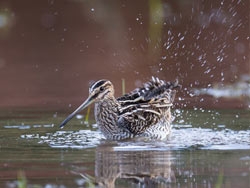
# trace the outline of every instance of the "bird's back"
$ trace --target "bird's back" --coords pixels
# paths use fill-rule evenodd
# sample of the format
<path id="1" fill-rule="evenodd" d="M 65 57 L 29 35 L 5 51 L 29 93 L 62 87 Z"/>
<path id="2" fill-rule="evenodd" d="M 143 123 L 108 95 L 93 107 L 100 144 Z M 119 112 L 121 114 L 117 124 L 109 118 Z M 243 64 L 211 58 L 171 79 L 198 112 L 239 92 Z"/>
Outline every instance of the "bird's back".
<path id="1" fill-rule="evenodd" d="M 120 105 L 125 106 L 131 104 L 136 104 L 148 102 L 152 100 L 155 101 L 159 99 L 166 98 L 168 99 L 171 104 L 174 100 L 175 94 L 175 88 L 180 87 L 180 86 L 177 79 L 175 82 L 166 82 L 157 78 L 152 77 L 152 79 L 144 84 L 143 86 L 132 91 L 116 99 L 122 104 Z"/>
<path id="2" fill-rule="evenodd" d="M 179 87 L 178 81 L 172 82 L 166 82 L 157 78 L 152 77 L 152 79 L 141 87 L 136 89 L 129 93 L 122 96 L 117 99 L 121 106 L 119 113 L 118 126 L 122 127 L 128 130 L 133 134 L 138 135 L 147 133 L 150 137 L 155 137 L 154 132 L 157 134 L 157 130 L 164 131 L 165 129 L 169 130 L 168 124 L 171 124 L 171 119 L 170 106 L 172 106 L 172 102 L 174 101 L 175 93 L 173 89 Z M 152 136 L 149 135 L 152 133 Z"/>

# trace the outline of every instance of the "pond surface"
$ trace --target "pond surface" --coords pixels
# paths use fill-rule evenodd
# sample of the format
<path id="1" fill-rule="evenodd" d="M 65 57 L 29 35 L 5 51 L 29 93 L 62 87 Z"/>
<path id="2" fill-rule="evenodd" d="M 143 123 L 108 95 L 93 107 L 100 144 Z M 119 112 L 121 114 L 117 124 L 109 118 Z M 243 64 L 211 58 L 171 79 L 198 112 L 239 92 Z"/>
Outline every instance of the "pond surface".
<path id="1" fill-rule="evenodd" d="M 226 110 L 222 111 L 197 109 L 193 110 L 177 110 L 173 112 L 175 117 L 171 139 L 166 141 L 157 141 L 137 142 L 133 141 L 113 142 L 106 141 L 97 129 L 94 121 L 90 121 L 90 125 L 86 125 L 82 116 L 75 117 L 63 130 L 59 129 L 58 125 L 68 114 L 29 109 L 2 111 L 0 117 L 0 187 L 44 187 L 48 188 L 81 187 L 203 187 L 222 187 L 226 188 L 235 187 L 246 188 L 250 186 L 250 113 L 246 110 Z"/>

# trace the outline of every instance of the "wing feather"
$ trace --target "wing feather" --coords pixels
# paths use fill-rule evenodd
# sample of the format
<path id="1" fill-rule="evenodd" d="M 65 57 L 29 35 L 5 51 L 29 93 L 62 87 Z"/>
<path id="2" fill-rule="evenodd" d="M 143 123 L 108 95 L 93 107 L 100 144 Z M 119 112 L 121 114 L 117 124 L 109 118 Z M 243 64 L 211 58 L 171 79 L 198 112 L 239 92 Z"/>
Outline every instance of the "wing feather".
<path id="1" fill-rule="evenodd" d="M 128 130 L 135 135 L 143 133 L 147 129 L 152 126 L 158 123 L 165 115 L 166 110 L 171 106 L 175 96 L 175 92 L 174 88 L 180 87 L 178 81 L 172 82 L 166 82 L 157 78 L 153 77 L 150 81 L 146 83 L 140 88 L 138 88 L 131 92 L 126 94 L 121 97 L 117 99 L 121 106 L 120 105 L 118 120 L 118 126 L 119 126 Z"/>

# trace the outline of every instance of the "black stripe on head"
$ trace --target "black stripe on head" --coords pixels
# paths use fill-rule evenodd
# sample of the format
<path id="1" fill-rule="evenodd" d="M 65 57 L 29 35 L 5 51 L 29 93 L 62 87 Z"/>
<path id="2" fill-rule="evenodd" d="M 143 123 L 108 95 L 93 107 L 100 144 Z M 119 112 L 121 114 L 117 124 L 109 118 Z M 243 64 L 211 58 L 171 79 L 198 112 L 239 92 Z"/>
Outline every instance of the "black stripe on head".
<path id="1" fill-rule="evenodd" d="M 94 83 L 90 86 L 90 90 L 92 91 L 97 88 L 104 84 L 104 83 L 108 81 L 106 80 L 100 80 Z"/>

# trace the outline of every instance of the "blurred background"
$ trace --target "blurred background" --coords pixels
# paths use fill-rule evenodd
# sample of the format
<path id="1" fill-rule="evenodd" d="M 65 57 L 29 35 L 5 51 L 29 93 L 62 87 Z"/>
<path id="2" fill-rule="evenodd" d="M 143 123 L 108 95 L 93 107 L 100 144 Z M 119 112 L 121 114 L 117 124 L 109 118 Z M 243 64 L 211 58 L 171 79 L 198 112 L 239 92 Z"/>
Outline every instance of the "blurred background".
<path id="1" fill-rule="evenodd" d="M 0 108 L 13 108 L 26 107 L 72 111 L 88 96 L 89 81 L 105 78 L 112 81 L 115 87 L 117 97 L 122 94 L 122 79 L 125 79 L 126 93 L 139 86 L 153 76 L 166 80 L 173 80 L 178 78 L 183 88 L 177 93 L 176 106 L 182 108 L 250 108 L 250 80 L 249 43 L 250 39 L 249 0 L 219 0 L 215 1 L 195 0 L 177 0 L 173 1 L 145 0 L 109 0 L 105 1 L 95 0 L 24 0 L 20 1 L 0 0 Z"/>

